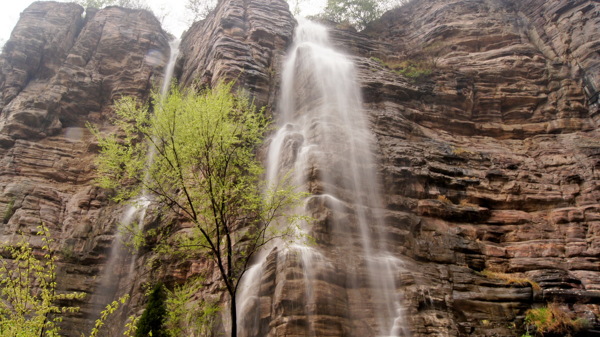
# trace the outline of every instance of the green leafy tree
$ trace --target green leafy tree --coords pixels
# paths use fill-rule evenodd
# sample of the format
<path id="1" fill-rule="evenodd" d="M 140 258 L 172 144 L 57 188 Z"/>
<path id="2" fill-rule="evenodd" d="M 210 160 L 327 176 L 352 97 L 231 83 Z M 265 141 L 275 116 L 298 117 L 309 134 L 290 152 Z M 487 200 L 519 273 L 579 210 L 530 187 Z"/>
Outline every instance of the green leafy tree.
<path id="1" fill-rule="evenodd" d="M 328 0 L 325 10 L 325 16 L 330 19 L 337 22 L 347 22 L 356 26 L 357 28 L 362 29 L 370 22 L 380 17 L 383 13 L 383 9 L 379 1 L 375 0 Z"/>
<path id="2" fill-rule="evenodd" d="M 91 130 L 97 135 L 101 151 L 98 161 L 99 185 L 115 190 L 115 201 L 122 201 L 144 192 L 152 194 L 157 201 L 169 207 L 180 217 L 193 224 L 191 234 L 170 242 L 172 247 L 191 249 L 205 253 L 214 262 L 223 285 L 230 297 L 231 335 L 237 336 L 235 296 L 242 278 L 255 254 L 266 244 L 277 237 L 289 237 L 294 234 L 291 225 L 280 231 L 273 224 L 280 220 L 293 225 L 298 218 L 284 214 L 304 196 L 294 192 L 294 188 L 288 184 L 267 188 L 261 179 L 264 169 L 255 154 L 269 125 L 262 111 L 258 111 L 248 99 L 231 93 L 232 84 L 219 84 L 215 88 L 203 90 L 199 93 L 189 89 L 182 92 L 174 86 L 165 98 L 153 93 L 152 101 L 153 111 L 146 105 L 141 105 L 133 98 L 127 97 L 117 102 L 115 124 L 119 132 L 103 135 L 96 130 Z"/>
<path id="3" fill-rule="evenodd" d="M 345 22 L 355 26 L 357 29 L 364 29 L 367 24 L 381 17 L 381 16 L 385 11 L 408 3 L 410 0 L 332 0 L 328 0 L 324 12 L 324 17 L 337 22 Z"/>
<path id="4" fill-rule="evenodd" d="M 137 328 L 135 333 L 135 337 L 145 337 L 150 335 L 154 337 L 166 337 L 167 335 L 164 331 L 164 327 L 163 327 L 167 314 L 165 302 L 166 298 L 162 283 L 157 283 L 149 293 L 148 300 L 145 311 L 140 318 L 137 324 Z"/>

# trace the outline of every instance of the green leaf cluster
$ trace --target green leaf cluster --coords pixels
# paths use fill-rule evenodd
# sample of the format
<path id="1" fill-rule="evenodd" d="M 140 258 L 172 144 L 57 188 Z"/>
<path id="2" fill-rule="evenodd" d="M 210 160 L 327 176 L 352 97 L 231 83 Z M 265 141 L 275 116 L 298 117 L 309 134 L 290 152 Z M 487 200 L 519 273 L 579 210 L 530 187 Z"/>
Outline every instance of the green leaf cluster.
<path id="1" fill-rule="evenodd" d="M 3 260 L 0 266 L 0 336 L 58 336 L 59 329 L 58 325 L 62 320 L 63 314 L 77 312 L 80 308 L 73 306 L 63 306 L 56 303 L 60 301 L 83 299 L 84 293 L 67 293 L 61 294 L 56 292 L 56 257 L 51 247 L 53 240 L 49 238 L 48 228 L 41 225 L 38 234 L 42 236 L 41 258 L 37 258 L 31 246 L 23 240 L 15 245 L 1 245 L 0 250 L 12 260 Z"/>
<path id="2" fill-rule="evenodd" d="M 413 80 L 418 80 L 426 78 L 432 74 L 435 67 L 435 64 L 427 60 L 413 59 L 407 59 L 402 61 L 390 62 L 386 62 L 380 59 L 375 57 L 370 58 L 381 65 L 390 69 L 395 73 Z"/>
<path id="3" fill-rule="evenodd" d="M 100 318 L 95 321 L 95 325 L 90 333 L 89 337 L 94 337 L 98 336 L 102 328 L 105 324 L 110 315 L 116 312 L 120 306 L 126 303 L 129 298 L 129 294 L 127 294 L 108 304 L 105 308 L 100 314 Z M 129 330 L 124 332 L 124 336 L 129 336 Z"/>
<path id="4" fill-rule="evenodd" d="M 536 335 L 554 334 L 564 336 L 570 336 L 574 335 L 579 331 L 583 329 L 589 328 L 590 323 L 585 319 L 579 318 L 575 318 L 572 313 L 566 312 L 558 303 L 551 303 L 546 306 L 532 309 L 526 311 L 525 324 L 531 326 L 535 329 Z"/>
<path id="5" fill-rule="evenodd" d="M 0 246 L 1 256 L 8 256 L 9 260 L 2 260 L 0 267 L 0 337 L 24 337 L 41 336 L 52 337 L 59 336 L 60 329 L 59 325 L 65 315 L 78 312 L 80 308 L 76 306 L 62 305 L 58 303 L 82 300 L 86 294 L 77 292 L 67 293 L 58 293 L 56 287 L 56 256 L 55 251 L 52 247 L 55 241 L 50 238 L 48 227 L 40 224 L 38 233 L 43 244 L 39 252 L 35 252 L 28 242 L 23 239 L 15 245 L 4 244 Z M 96 322 L 89 336 L 96 337 L 109 315 L 116 311 L 118 307 L 128 299 L 126 295 L 108 305 Z"/>
<path id="6" fill-rule="evenodd" d="M 182 285 L 176 287 L 171 291 L 167 291 L 166 308 L 167 306 L 167 314 L 165 322 L 165 326 L 170 337 L 188 336 L 209 337 L 213 336 L 213 327 L 215 326 L 220 309 L 217 304 L 203 299 L 195 299 L 195 295 L 201 291 L 203 278 L 195 278 Z"/>
<path id="7" fill-rule="evenodd" d="M 15 198 L 11 198 L 6 206 L 3 217 L 3 223 L 6 224 L 14 214 L 15 210 Z"/>
<path id="8" fill-rule="evenodd" d="M 324 13 L 327 18 L 337 22 L 347 22 L 355 26 L 359 29 L 365 28 L 367 24 L 383 15 L 384 10 L 380 2 L 376 0 L 328 0 Z"/>

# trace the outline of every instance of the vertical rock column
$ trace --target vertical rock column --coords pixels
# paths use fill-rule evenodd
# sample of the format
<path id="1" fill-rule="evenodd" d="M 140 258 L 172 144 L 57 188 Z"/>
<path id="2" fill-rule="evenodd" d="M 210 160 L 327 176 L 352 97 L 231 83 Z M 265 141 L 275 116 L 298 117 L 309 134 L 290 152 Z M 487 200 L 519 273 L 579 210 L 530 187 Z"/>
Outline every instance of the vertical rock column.
<path id="1" fill-rule="evenodd" d="M 218 6 L 205 20 L 197 22 L 184 34 L 180 48 L 182 57 L 181 84 L 185 86 L 196 84 L 211 86 L 221 80 L 236 81 L 237 85 L 247 91 L 256 101 L 257 106 L 274 105 L 277 89 L 282 57 L 291 40 L 295 21 L 289 12 L 287 3 L 282 0 L 223 0 Z"/>

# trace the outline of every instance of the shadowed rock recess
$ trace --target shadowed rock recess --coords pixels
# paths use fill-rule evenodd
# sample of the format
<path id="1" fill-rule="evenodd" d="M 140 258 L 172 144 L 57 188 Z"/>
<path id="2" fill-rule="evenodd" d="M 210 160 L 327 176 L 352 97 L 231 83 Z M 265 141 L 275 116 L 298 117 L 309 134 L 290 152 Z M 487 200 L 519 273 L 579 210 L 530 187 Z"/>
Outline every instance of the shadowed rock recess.
<path id="1" fill-rule="evenodd" d="M 383 194 L 384 209 L 375 211 L 384 217 L 387 250 L 405 263 L 396 274 L 397 293 L 402 294 L 406 323 L 413 336 L 521 336 L 526 309 L 554 302 L 599 327 L 600 310 L 600 4 L 596 1 L 558 0 L 415 0 L 386 14 L 361 32 L 331 27 L 331 39 L 355 64 L 371 131 L 376 137 L 377 172 Z M 150 12 L 113 7 L 87 12 L 76 4 L 37 1 L 24 11 L 0 57 L 0 242 L 17 242 L 23 234 L 39 249 L 41 241 L 36 228 L 42 222 L 50 228 L 59 257 L 58 286 L 61 291 L 83 291 L 89 294 L 81 303 L 82 311 L 65 319 L 63 332 L 68 336 L 79 336 L 83 326 L 89 326 L 104 298 L 95 293 L 125 207 L 109 201 L 110 192 L 94 187 L 94 159 L 99 149 L 84 125 L 88 121 L 107 133 L 112 131 L 113 100 L 127 94 L 147 99 L 150 90 L 160 84 L 169 54 L 168 35 Z M 181 85 L 212 85 L 222 79 L 233 79 L 276 119 L 283 56 L 290 45 L 296 23 L 283 0 L 221 0 L 216 10 L 183 34 L 175 75 Z M 355 322 L 346 309 L 353 301 L 338 295 L 335 302 L 316 304 L 320 323 L 309 333 L 303 311 L 293 309 L 304 305 L 303 284 L 277 283 L 292 277 L 301 262 L 277 258 L 278 250 L 271 251 L 260 288 L 260 305 L 253 314 L 260 320 L 257 331 L 244 331 L 248 336 L 374 336 L 372 310 L 364 309 L 364 321 Z M 151 257 L 147 250 L 136 256 L 134 275 L 129 275 L 129 263 L 121 260 L 119 294 L 131 293 L 133 297 L 124 311 L 115 318 L 122 325 L 129 313 L 140 312 L 144 305 L 143 284 L 155 278 L 178 283 L 211 267 L 206 261 L 166 261 L 168 267 L 156 273 L 145 264 Z M 310 231 L 323 255 L 334 256 L 341 237 L 332 236 L 328 204 L 309 205 L 317 220 Z M 314 293 L 349 292 L 351 285 L 332 277 L 321 277 Z M 205 295 L 228 300 L 219 290 L 217 277 L 206 277 Z M 158 226 L 169 218 L 151 210 L 144 226 Z M 320 167 L 311 167 L 308 185 L 318 193 Z M 506 274 L 539 284 L 510 284 L 497 276 Z"/>

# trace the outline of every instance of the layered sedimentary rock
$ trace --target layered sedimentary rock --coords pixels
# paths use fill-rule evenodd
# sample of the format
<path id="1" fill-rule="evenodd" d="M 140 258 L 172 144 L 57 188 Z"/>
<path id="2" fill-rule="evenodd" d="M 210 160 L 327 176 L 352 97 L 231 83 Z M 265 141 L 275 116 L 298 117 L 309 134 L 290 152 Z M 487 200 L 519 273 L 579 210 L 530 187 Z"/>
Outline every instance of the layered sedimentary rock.
<path id="1" fill-rule="evenodd" d="M 382 176 L 386 190 L 390 237 L 395 238 L 399 253 L 415 260 L 404 289 L 415 335 L 514 335 L 512 323 L 519 325 L 525 309 L 534 304 L 556 301 L 567 303 L 578 315 L 594 321 L 598 314 L 599 263 L 598 258 L 598 163 L 599 157 L 597 87 L 599 5 L 593 2 L 540 1 L 526 2 L 496 1 L 415 1 L 405 7 L 389 13 L 366 31 L 379 39 L 382 45 L 366 50 L 357 50 L 363 86 L 374 131 L 379 139 Z M 541 291 L 520 287 L 499 288 L 503 283 L 477 276 L 484 269 L 524 276 L 540 284 Z M 392 70 L 394 64 L 413 58 L 424 59 L 433 74 L 410 79 Z M 594 303 L 584 307 L 573 303 Z"/>
<path id="2" fill-rule="evenodd" d="M 129 313 L 139 312 L 144 300 L 142 284 L 150 279 L 144 262 L 151 256 L 145 255 L 134 263 L 130 252 L 123 252 L 117 260 L 109 259 L 115 246 L 117 229 L 126 209 L 109 201 L 109 193 L 94 186 L 94 159 L 99 149 L 85 124 L 89 121 L 102 132 L 113 132 L 110 120 L 113 115 L 114 100 L 125 95 L 134 95 L 145 101 L 151 89 L 160 86 L 169 56 L 168 34 L 162 30 L 158 21 L 150 12 L 113 7 L 97 11 L 89 9 L 83 17 L 83 8 L 74 4 L 41 2 L 33 4 L 24 11 L 0 59 L 0 89 L 2 94 L 0 119 L 1 173 L 0 209 L 4 219 L 0 229 L 0 241 L 15 243 L 23 236 L 37 248 L 41 248 L 41 238 L 35 235 L 41 222 L 49 227 L 59 258 L 58 291 L 81 291 L 89 295 L 79 304 L 83 311 L 64 320 L 63 331 L 67 336 L 78 336 L 94 322 L 103 306 L 120 294 L 129 293 L 133 296 L 124 311 L 111 321 L 108 333 L 117 335 Z M 209 19 L 194 24 L 182 39 L 181 54 L 175 77 L 180 77 L 183 85 L 213 85 L 219 80 L 233 80 L 261 106 L 275 103 L 278 68 L 293 31 L 294 21 L 284 1 L 238 1 L 223 1 Z M 177 261 L 166 267 L 165 280 L 184 280 L 207 266 L 201 261 Z M 112 274 L 110 290 L 102 289 L 106 273 Z M 157 221 L 154 213 L 147 222 Z M 129 275 L 132 262 L 135 275 Z"/>
<path id="3" fill-rule="evenodd" d="M 0 209 L 4 217 L 0 229 L 0 241 L 16 243 L 24 236 L 37 248 L 41 247 L 41 237 L 35 235 L 42 223 L 49 228 L 60 261 L 57 281 L 59 291 L 80 291 L 89 294 L 82 304 L 82 312 L 66 320 L 64 333 L 78 337 L 95 317 L 95 307 L 102 306 L 93 295 L 98 285 L 97 277 L 103 270 L 120 215 L 120 210 L 109 203 L 107 192 L 94 187 L 94 158 L 97 152 L 92 136 L 84 124 L 89 121 L 101 126 L 110 119 L 114 99 L 124 95 L 135 95 L 141 98 L 147 97 L 150 88 L 161 79 L 164 65 L 169 55 L 167 35 L 152 14 L 146 11 L 124 9 L 115 7 L 88 13 L 82 18 L 83 8 L 74 4 L 47 2 L 38 2 L 25 9 L 0 58 L 0 88 L 2 95 L 0 102 Z"/>
<path id="4" fill-rule="evenodd" d="M 388 13 L 361 33 L 334 29 L 333 36 L 339 48 L 354 55 L 373 132 L 378 136 L 380 172 L 386 202 L 387 246 L 405 262 L 404 270 L 397 270 L 398 291 L 403 293 L 407 319 L 414 336 L 502 336 L 521 335 L 526 309 L 555 302 L 575 315 L 597 325 L 599 312 L 598 199 L 598 164 L 600 145 L 598 138 L 598 44 L 599 6 L 593 2 L 550 1 L 528 2 L 496 1 L 426 1 L 422 0 Z M 263 278 L 258 329 L 249 335 L 309 335 L 316 325 L 316 335 L 374 335 L 372 327 L 362 326 L 351 318 L 348 299 L 326 294 L 316 308 L 329 307 L 316 318 L 297 308 L 306 305 L 306 291 L 302 286 L 289 287 L 289 280 L 302 279 L 303 262 L 280 257 L 281 252 L 273 251 Z M 345 259 L 335 253 L 341 243 L 332 238 L 332 205 L 323 204 L 312 209 L 316 222 L 311 232 L 323 253 L 336 261 Z M 315 293 L 352 293 L 342 271 L 315 269 Z M 321 167 L 311 167 L 310 184 L 319 193 Z M 506 274 L 532 281 L 517 285 L 501 279 Z M 404 70 L 413 64 L 417 70 L 411 73 Z M 282 312 L 292 312 L 286 319 L 280 317 Z M 353 211 L 347 210 L 347 219 L 351 219 Z"/>
<path id="5" fill-rule="evenodd" d="M 196 85 L 213 85 L 220 81 L 235 81 L 239 87 L 249 92 L 255 99 L 258 106 L 274 105 L 277 95 L 277 85 L 279 81 L 279 70 L 283 55 L 290 42 L 295 22 L 285 2 L 279 0 L 253 1 L 228 0 L 221 2 L 207 18 L 194 24 L 182 37 L 180 65 L 180 83 L 185 86 Z"/>

